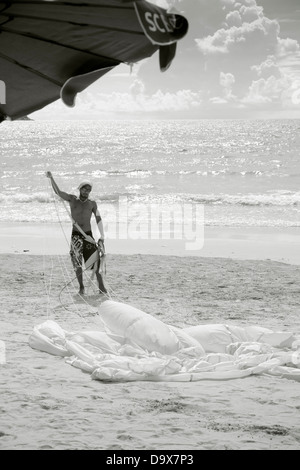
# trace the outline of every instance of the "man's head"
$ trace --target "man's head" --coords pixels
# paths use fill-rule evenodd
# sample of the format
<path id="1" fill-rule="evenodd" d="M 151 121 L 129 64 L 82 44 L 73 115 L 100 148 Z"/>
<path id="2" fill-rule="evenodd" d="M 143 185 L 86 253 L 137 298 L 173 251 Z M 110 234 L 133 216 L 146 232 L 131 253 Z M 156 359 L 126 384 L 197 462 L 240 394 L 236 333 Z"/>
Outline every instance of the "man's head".
<path id="1" fill-rule="evenodd" d="M 86 182 L 82 182 L 78 187 L 78 188 L 80 192 L 80 196 L 84 198 L 87 198 L 92 189 L 92 184 L 90 182 L 84 181 Z"/>
<path id="2" fill-rule="evenodd" d="M 85 181 L 81 183 L 78 187 L 79 190 L 84 187 L 87 186 L 90 192 L 92 189 L 92 183 L 88 182 L 89 181 Z"/>

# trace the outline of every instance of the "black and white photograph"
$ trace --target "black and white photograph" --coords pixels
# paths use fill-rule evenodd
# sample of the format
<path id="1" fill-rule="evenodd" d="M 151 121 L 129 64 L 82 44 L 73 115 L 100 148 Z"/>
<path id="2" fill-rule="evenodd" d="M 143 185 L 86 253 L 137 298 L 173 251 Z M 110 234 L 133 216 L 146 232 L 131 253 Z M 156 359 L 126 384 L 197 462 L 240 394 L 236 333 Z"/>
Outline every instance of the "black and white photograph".
<path id="1" fill-rule="evenodd" d="M 250 450 L 300 450 L 300 0 L 0 0 L 0 450 L 100 450 L 99 465 L 199 467 L 199 451 Z"/>

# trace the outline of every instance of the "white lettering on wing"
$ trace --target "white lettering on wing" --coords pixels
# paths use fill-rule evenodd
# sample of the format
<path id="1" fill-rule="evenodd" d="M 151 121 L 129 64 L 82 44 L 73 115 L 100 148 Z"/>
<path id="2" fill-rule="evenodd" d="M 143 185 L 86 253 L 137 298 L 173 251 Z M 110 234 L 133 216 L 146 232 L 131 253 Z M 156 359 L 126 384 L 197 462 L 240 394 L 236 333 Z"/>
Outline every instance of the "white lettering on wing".
<path id="1" fill-rule="evenodd" d="M 160 15 L 157 13 L 152 14 L 151 12 L 146 12 L 145 15 L 145 19 L 149 26 L 149 30 L 153 32 L 159 31 L 163 33 L 170 32 L 174 31 L 173 30 L 168 23 L 166 19 L 162 14 Z"/>

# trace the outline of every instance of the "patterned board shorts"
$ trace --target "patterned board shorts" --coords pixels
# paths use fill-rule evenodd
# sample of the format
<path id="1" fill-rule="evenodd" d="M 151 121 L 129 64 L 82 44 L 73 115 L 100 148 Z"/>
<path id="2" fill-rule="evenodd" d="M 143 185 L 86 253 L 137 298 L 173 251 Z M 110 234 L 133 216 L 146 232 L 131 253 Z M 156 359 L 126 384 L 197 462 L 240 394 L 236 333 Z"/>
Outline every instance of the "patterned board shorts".
<path id="1" fill-rule="evenodd" d="M 75 270 L 82 267 L 83 260 L 88 269 L 93 269 L 95 263 L 93 263 L 89 266 L 88 260 L 96 253 L 98 251 L 95 245 L 85 240 L 82 234 L 77 232 L 73 232 L 71 238 L 70 256 L 73 266 Z M 92 232 L 86 232 L 86 234 L 92 237 Z"/>

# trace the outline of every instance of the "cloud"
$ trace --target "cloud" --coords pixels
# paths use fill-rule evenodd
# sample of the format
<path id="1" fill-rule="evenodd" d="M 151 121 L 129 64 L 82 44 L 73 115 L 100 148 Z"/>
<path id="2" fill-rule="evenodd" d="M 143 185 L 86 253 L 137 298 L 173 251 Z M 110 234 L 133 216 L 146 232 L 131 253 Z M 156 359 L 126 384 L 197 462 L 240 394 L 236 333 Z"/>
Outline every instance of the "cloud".
<path id="1" fill-rule="evenodd" d="M 300 48 L 299 43 L 295 40 L 290 38 L 286 38 L 282 39 L 283 38 L 278 37 L 277 49 L 277 53 L 278 57 L 285 57 L 288 55 L 293 55 L 298 52 L 299 52 Z"/>
<path id="2" fill-rule="evenodd" d="M 227 90 L 231 89 L 232 86 L 235 82 L 235 77 L 230 73 L 224 74 L 226 73 L 221 72 L 220 77 L 220 82 L 221 86 L 222 86 Z"/>
<path id="3" fill-rule="evenodd" d="M 252 55 L 255 50 L 270 50 L 273 46 L 274 50 L 277 46 L 276 41 L 279 31 L 279 26 L 277 22 L 264 17 L 261 17 L 251 22 L 243 22 L 241 26 L 232 26 L 226 29 L 223 28 L 219 30 L 212 35 L 201 39 L 195 39 L 200 51 L 204 54 L 213 54 L 215 53 L 228 54 L 232 52 L 236 49 L 247 51 L 248 48 Z"/>
<path id="4" fill-rule="evenodd" d="M 196 43 L 200 53 L 206 59 L 208 76 L 210 74 L 211 93 L 214 97 L 209 99 L 212 104 L 224 105 L 224 107 L 230 103 L 237 109 L 248 108 L 250 112 L 255 108 L 260 109 L 264 107 L 268 110 L 280 111 L 287 108 L 294 110 L 299 106 L 298 92 L 300 73 L 300 58 L 299 43 L 294 39 L 280 37 L 280 26 L 278 20 L 266 18 L 262 7 L 254 0 L 242 0 L 238 3 L 223 0 L 224 12 L 224 21 L 212 34 L 196 38 Z M 218 75 L 220 79 L 218 84 L 216 79 Z"/>
<path id="5" fill-rule="evenodd" d="M 241 101 L 242 103 L 254 105 L 259 104 L 270 104 L 276 102 L 281 104 L 281 98 L 283 91 L 291 85 L 286 77 L 277 78 L 272 75 L 266 79 L 262 78 L 252 81 L 247 94 Z"/>
<path id="6" fill-rule="evenodd" d="M 237 26 L 235 27 L 240 27 L 242 24 L 242 18 L 239 12 L 240 11 L 235 10 L 227 14 L 225 21 L 227 26 L 230 27 Z"/>
<path id="7" fill-rule="evenodd" d="M 264 17 L 263 12 L 263 8 L 259 6 L 258 7 L 254 1 L 250 6 L 242 5 L 239 10 L 239 12 L 241 16 L 242 22 L 245 23 L 245 22 L 250 23 L 255 21 Z"/>
<path id="8" fill-rule="evenodd" d="M 136 97 L 136 96 L 143 95 L 145 91 L 145 87 L 143 82 L 140 80 L 136 79 L 132 84 L 130 87 L 130 91 L 132 95 Z"/>
<path id="9" fill-rule="evenodd" d="M 164 93 L 159 89 L 154 95 L 150 96 L 140 95 L 136 102 L 140 107 L 140 109 L 147 112 L 168 111 L 173 111 L 177 112 L 186 110 L 200 106 L 201 102 L 201 97 L 196 93 L 192 92 L 189 90 L 181 90 L 175 93 Z"/>
<path id="10" fill-rule="evenodd" d="M 48 119 L 52 116 L 57 118 L 74 120 L 75 119 L 108 119 L 112 117 L 123 119 L 125 115 L 129 118 L 141 117 L 142 114 L 145 118 L 158 117 L 162 117 L 165 112 L 171 118 L 174 114 L 191 110 L 195 110 L 200 106 L 202 101 L 201 94 L 193 92 L 190 90 L 180 90 L 175 93 L 158 91 L 152 95 L 148 95 L 144 93 L 143 84 L 136 80 L 131 89 L 131 93 L 124 93 L 114 92 L 109 94 L 89 92 L 86 92 L 78 96 L 76 106 L 71 109 L 66 107 L 59 101 L 52 104 L 37 113 L 32 114 L 33 118 L 38 115 L 39 119 Z"/>
<path id="11" fill-rule="evenodd" d="M 235 99 L 235 97 L 232 93 L 232 88 L 235 82 L 235 78 L 233 74 L 231 73 L 225 73 L 221 72 L 220 75 L 220 84 L 223 89 L 223 93 L 225 98 L 227 101 L 233 99 Z"/>
<path id="12" fill-rule="evenodd" d="M 281 76 L 281 72 L 279 67 L 277 61 L 276 57 L 273 54 L 272 56 L 268 56 L 267 59 L 260 64 L 251 66 L 251 70 L 255 72 L 259 78 L 260 77 L 267 78 L 272 75 L 276 77 L 280 77 Z"/>

